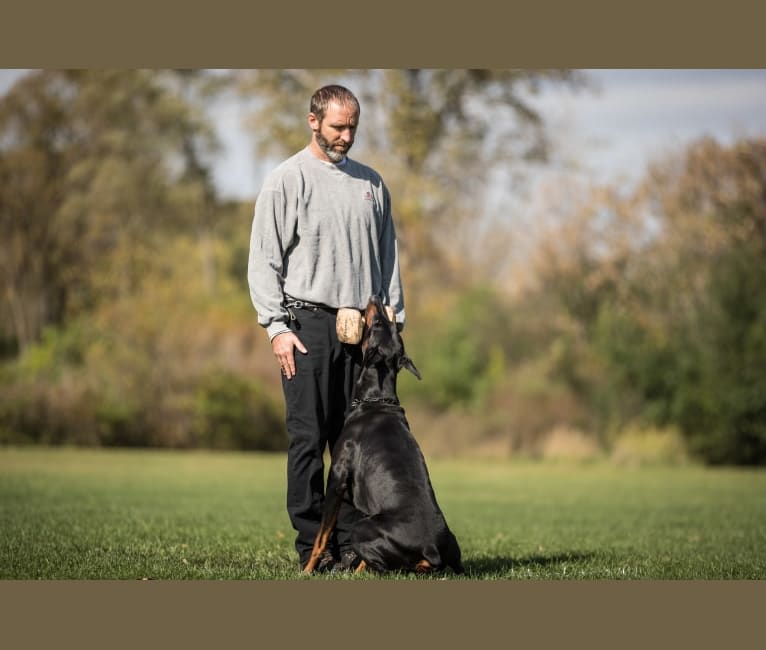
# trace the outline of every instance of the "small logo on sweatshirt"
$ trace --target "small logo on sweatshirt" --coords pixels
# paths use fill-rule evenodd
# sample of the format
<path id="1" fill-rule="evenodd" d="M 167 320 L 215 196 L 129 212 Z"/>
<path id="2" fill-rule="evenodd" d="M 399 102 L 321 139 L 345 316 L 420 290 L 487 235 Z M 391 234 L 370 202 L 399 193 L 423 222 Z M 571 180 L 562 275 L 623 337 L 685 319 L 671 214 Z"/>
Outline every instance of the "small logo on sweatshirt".
<path id="1" fill-rule="evenodd" d="M 364 193 L 364 197 L 363 198 L 368 201 L 372 201 L 373 199 L 372 195 L 370 191 L 368 191 Z"/>

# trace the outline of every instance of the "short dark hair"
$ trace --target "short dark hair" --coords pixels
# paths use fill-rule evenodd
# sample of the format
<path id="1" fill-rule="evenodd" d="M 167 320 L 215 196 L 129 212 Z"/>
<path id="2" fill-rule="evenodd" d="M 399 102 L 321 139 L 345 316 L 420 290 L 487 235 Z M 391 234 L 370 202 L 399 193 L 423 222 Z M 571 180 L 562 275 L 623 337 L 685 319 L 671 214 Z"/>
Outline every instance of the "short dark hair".
<path id="1" fill-rule="evenodd" d="M 360 112 L 360 105 L 358 100 L 354 94 L 348 89 L 339 85 L 327 85 L 317 90 L 311 98 L 310 105 L 310 110 L 321 122 L 326 112 L 330 102 L 334 101 L 342 105 L 349 104 L 354 106 L 358 115 Z"/>

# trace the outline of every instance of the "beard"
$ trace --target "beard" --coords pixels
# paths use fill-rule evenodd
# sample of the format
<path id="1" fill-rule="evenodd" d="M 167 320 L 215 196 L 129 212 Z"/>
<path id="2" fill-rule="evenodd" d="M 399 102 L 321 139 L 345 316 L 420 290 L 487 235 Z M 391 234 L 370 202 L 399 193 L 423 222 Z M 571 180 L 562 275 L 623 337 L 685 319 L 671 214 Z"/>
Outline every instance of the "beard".
<path id="1" fill-rule="evenodd" d="M 351 145 L 339 140 L 331 144 L 321 133 L 318 129 L 316 132 L 316 141 L 320 148 L 334 164 L 342 161 L 351 147 Z M 340 145 L 342 149 L 335 148 Z"/>

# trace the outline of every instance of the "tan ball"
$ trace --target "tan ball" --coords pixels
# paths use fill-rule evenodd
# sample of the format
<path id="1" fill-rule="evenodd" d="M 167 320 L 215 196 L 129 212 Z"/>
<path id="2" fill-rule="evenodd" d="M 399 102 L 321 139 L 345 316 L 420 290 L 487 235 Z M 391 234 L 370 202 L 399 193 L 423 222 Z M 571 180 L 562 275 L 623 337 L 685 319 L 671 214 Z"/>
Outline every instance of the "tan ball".
<path id="1" fill-rule="evenodd" d="M 340 308 L 337 313 L 336 320 L 336 332 L 340 342 L 350 344 L 358 344 L 361 340 L 364 327 L 364 320 L 361 312 L 355 309 L 349 308 Z"/>

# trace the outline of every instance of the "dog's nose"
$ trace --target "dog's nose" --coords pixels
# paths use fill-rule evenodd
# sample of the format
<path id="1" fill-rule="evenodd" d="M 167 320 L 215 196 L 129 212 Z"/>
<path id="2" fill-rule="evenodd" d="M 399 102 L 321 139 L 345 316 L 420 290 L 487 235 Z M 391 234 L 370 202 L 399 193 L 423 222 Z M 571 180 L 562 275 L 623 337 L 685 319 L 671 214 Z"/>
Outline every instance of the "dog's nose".
<path id="1" fill-rule="evenodd" d="M 368 305 L 373 307 L 377 310 L 381 310 L 382 308 L 382 302 L 379 296 L 375 295 L 372 295 L 369 300 Z"/>

